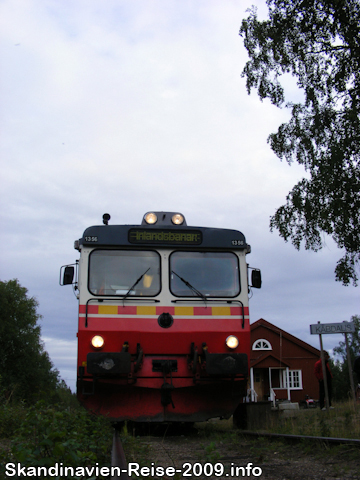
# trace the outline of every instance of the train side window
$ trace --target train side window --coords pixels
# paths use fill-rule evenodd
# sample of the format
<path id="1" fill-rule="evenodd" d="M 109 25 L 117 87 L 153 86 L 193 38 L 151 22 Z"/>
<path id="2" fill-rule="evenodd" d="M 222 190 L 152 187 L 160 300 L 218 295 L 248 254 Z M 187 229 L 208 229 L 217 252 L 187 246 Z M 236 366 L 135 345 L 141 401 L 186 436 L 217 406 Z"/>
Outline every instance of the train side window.
<path id="1" fill-rule="evenodd" d="M 196 289 L 202 296 L 213 297 L 236 297 L 240 292 L 240 282 L 238 257 L 233 252 L 205 252 L 183 251 L 176 251 L 171 254 L 170 259 L 170 289 L 174 296 L 185 297 L 196 296 Z"/>
<path id="2" fill-rule="evenodd" d="M 109 296 L 156 296 L 160 291 L 161 286 L 160 279 L 160 257 L 158 253 L 154 251 L 122 250 L 106 250 L 96 249 L 90 254 L 89 263 L 89 279 L 88 283 L 89 291 L 94 295 L 100 296 L 104 295 Z"/>

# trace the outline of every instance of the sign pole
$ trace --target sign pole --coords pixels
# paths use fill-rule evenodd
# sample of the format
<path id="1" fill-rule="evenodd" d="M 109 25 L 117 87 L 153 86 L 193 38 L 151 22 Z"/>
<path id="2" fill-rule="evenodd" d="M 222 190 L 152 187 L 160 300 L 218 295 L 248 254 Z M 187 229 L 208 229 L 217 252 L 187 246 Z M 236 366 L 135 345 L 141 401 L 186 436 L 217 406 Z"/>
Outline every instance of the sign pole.
<path id="1" fill-rule="evenodd" d="M 329 399 L 328 392 L 327 375 L 325 361 L 323 347 L 322 339 L 322 335 L 320 333 L 319 336 L 321 354 L 321 359 L 323 378 L 325 394 L 325 398 L 326 410 L 329 411 Z M 320 320 L 318 323 L 320 324 Z"/>
<path id="2" fill-rule="evenodd" d="M 349 347 L 347 334 L 345 332 L 344 337 L 345 335 L 345 340 L 347 356 L 349 372 L 350 381 L 352 396 L 355 405 L 356 407 L 356 400 L 354 383 L 352 371 L 352 367 L 351 363 L 350 352 Z"/>
<path id="3" fill-rule="evenodd" d="M 356 400 L 355 391 L 352 372 L 351 367 L 351 362 L 349 349 L 347 335 L 349 333 L 355 333 L 355 326 L 354 322 L 350 322 L 344 321 L 340 323 L 321 324 L 319 320 L 317 324 L 310 325 L 310 333 L 319 335 L 320 344 L 321 352 L 321 360 L 326 402 L 326 408 L 328 411 L 330 407 L 329 404 L 328 386 L 327 377 L 327 371 L 325 363 L 322 340 L 322 334 L 334 334 L 343 333 L 345 336 L 345 340 L 349 370 L 350 379 L 352 395 L 356 404 Z"/>

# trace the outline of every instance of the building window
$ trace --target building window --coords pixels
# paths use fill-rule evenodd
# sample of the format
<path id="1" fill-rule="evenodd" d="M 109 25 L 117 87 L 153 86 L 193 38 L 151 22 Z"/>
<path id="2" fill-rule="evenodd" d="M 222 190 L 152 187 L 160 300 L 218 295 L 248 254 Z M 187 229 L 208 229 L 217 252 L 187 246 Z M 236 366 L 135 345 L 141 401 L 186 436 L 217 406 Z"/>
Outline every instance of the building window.
<path id="1" fill-rule="evenodd" d="M 269 341 L 265 339 L 258 339 L 253 343 L 252 350 L 272 350 L 272 347 Z"/>
<path id="2" fill-rule="evenodd" d="M 288 374 L 289 384 L 289 388 L 292 390 L 299 390 L 303 388 L 302 385 L 302 374 L 301 370 L 289 370 Z M 286 370 L 284 370 L 283 373 L 283 380 L 284 388 L 287 388 L 287 379 Z"/>

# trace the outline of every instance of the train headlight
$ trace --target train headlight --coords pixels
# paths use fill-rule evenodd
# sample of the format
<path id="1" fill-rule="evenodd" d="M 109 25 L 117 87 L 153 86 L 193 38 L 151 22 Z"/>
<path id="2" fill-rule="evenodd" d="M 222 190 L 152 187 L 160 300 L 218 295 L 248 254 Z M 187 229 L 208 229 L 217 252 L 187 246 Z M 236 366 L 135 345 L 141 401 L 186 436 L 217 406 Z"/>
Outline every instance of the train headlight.
<path id="1" fill-rule="evenodd" d="M 184 219 L 183 215 L 179 214 L 174 214 L 171 219 L 173 224 L 178 225 L 179 225 L 183 224 L 184 220 Z"/>
<path id="2" fill-rule="evenodd" d="M 156 223 L 158 219 L 157 220 L 157 215 L 154 213 L 150 212 L 146 214 L 144 218 L 146 223 L 152 225 Z"/>
<path id="3" fill-rule="evenodd" d="M 102 348 L 104 344 L 104 340 L 102 336 L 98 335 L 95 335 L 91 340 L 91 344 L 94 348 L 98 349 Z"/>
<path id="4" fill-rule="evenodd" d="M 233 335 L 229 335 L 231 336 L 228 336 L 225 342 L 227 347 L 231 349 L 234 349 L 238 347 L 239 343 L 238 338 Z"/>

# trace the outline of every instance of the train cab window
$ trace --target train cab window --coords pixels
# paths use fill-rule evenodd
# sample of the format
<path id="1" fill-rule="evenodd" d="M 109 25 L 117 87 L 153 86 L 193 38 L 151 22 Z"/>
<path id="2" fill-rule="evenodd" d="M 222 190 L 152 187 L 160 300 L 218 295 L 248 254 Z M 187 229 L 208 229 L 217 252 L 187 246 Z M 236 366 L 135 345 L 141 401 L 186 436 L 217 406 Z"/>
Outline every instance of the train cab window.
<path id="1" fill-rule="evenodd" d="M 107 250 L 97 249 L 90 254 L 89 265 L 89 290 L 93 295 L 136 296 L 156 296 L 160 291 L 160 256 L 154 251 Z"/>
<path id="2" fill-rule="evenodd" d="M 175 296 L 184 297 L 194 296 L 219 297 L 236 297 L 240 292 L 240 285 L 238 257 L 234 254 L 230 252 L 190 252 L 176 251 L 171 254 L 170 259 L 170 290 Z"/>

